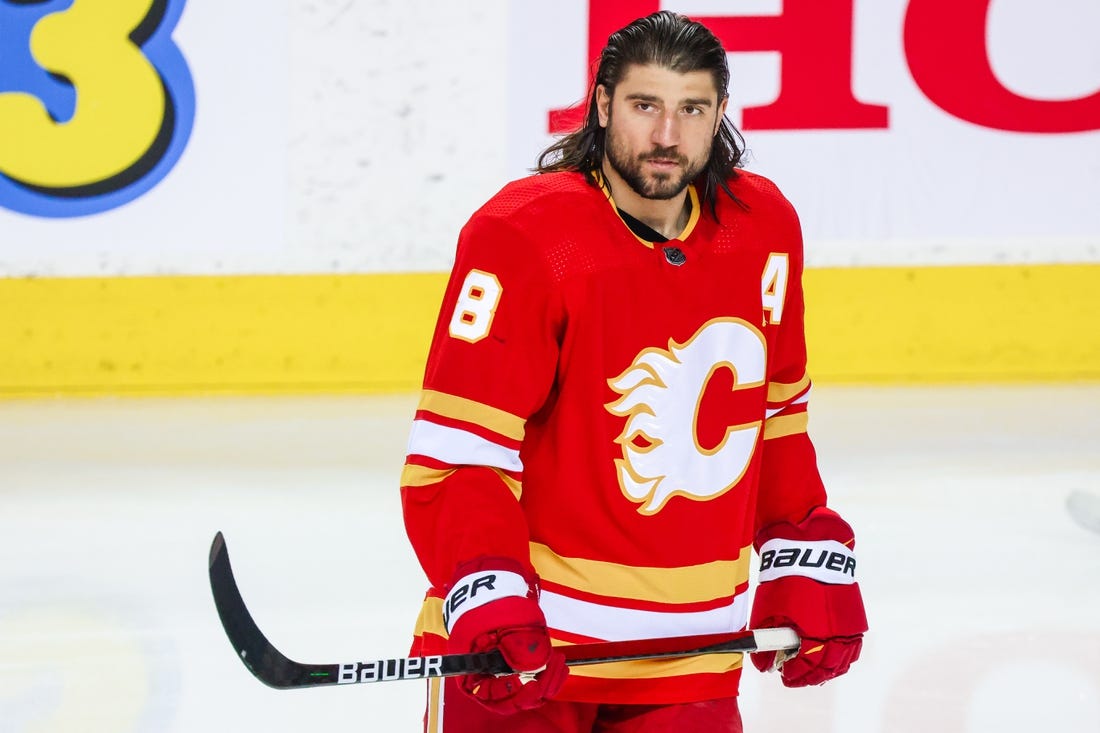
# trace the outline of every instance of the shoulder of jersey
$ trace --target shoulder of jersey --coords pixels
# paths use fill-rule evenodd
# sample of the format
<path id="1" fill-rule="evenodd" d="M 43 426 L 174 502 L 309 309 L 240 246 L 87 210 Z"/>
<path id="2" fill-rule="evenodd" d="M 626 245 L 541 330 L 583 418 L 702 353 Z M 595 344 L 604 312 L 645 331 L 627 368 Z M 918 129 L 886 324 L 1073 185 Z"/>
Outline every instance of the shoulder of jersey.
<path id="1" fill-rule="evenodd" d="M 761 208 L 774 210 L 778 214 L 794 214 L 793 207 L 774 182 L 759 174 L 744 170 L 739 170 L 736 179 L 731 182 L 731 189 L 737 197 L 751 208 Z M 724 199 L 728 202 L 728 198 L 720 196 L 719 199 Z"/>
<path id="2" fill-rule="evenodd" d="M 571 172 L 556 172 L 533 175 L 510 182 L 506 185 L 478 210 L 479 215 L 505 218 L 520 214 L 526 217 L 538 215 L 543 212 L 560 219 L 564 212 L 574 213 L 578 207 L 597 206 L 605 201 L 603 193 L 598 189 L 588 184 L 583 175 Z"/>

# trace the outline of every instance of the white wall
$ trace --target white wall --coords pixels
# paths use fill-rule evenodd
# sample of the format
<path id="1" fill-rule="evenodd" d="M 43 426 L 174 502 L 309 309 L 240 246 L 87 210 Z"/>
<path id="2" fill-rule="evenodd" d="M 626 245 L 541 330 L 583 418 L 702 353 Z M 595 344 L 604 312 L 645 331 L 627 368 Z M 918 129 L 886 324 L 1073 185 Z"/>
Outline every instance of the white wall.
<path id="1" fill-rule="evenodd" d="M 188 0 L 173 36 L 188 62 L 197 94 L 194 128 L 183 156 L 163 181 L 135 200 L 104 213 L 68 218 L 43 218 L 0 208 L 0 276 L 121 275 L 168 273 L 351 272 L 446 270 L 458 229 L 473 210 L 507 180 L 525 173 L 549 138 L 546 112 L 584 96 L 588 0 L 531 3 L 514 0 L 303 0 L 266 4 Z M 858 100 L 889 107 L 888 129 L 747 130 L 751 168 L 776 179 L 802 214 L 811 265 L 1100 261 L 1100 132 L 1032 133 L 995 130 L 958 119 L 929 100 L 915 81 L 906 60 L 902 31 L 908 0 L 855 0 L 852 87 Z M 1100 89 L 1100 50 L 1091 31 L 1100 26 L 1100 6 L 1093 0 L 1041 4 L 1019 0 L 991 0 L 988 29 L 989 61 L 1001 84 L 1018 95 L 1055 101 L 1086 97 Z M 780 53 L 732 53 L 732 120 L 740 123 L 742 108 L 767 104 L 779 95 Z M 778 14 L 779 0 L 668 0 L 662 7 L 698 15 Z"/>

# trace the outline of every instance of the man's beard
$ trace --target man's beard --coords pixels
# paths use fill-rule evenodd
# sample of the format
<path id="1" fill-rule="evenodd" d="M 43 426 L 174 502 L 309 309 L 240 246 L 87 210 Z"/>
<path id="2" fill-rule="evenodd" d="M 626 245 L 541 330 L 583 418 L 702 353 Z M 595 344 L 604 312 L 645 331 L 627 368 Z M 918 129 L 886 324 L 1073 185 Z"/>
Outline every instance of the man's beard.
<path id="1" fill-rule="evenodd" d="M 607 128 L 606 145 L 607 159 L 611 166 L 639 196 L 647 199 L 662 200 L 672 199 L 681 193 L 706 167 L 711 151 L 709 146 L 702 158 L 692 161 L 679 153 L 675 147 L 663 148 L 657 147 L 648 152 L 635 157 L 612 133 L 610 123 Z M 645 173 L 644 168 L 645 160 L 654 159 L 675 160 L 679 165 L 679 176 L 674 173 Z"/>

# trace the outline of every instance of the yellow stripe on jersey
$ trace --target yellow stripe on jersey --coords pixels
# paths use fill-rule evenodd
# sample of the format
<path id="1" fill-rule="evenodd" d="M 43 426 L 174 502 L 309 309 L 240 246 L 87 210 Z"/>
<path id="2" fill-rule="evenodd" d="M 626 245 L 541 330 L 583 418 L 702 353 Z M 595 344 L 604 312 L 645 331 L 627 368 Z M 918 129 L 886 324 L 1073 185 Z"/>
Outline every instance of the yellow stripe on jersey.
<path id="1" fill-rule="evenodd" d="M 609 562 L 559 556 L 546 545 L 532 542 L 530 546 L 532 563 L 541 578 L 547 582 L 609 597 L 672 604 L 700 603 L 731 595 L 738 586 L 748 581 L 752 547 L 748 546 L 742 549 L 738 558 L 732 561 L 717 561 L 690 566 L 672 568 L 627 566 Z"/>
<path id="2" fill-rule="evenodd" d="M 776 403 L 789 401 L 804 391 L 810 386 L 810 379 L 808 374 L 797 382 L 791 383 L 770 382 L 768 386 L 767 399 L 768 403 Z"/>
<path id="3" fill-rule="evenodd" d="M 440 678 L 430 678 L 428 682 L 427 692 L 428 698 L 425 727 L 426 733 L 442 733 L 443 729 L 443 680 Z"/>
<path id="4" fill-rule="evenodd" d="M 431 468 L 407 463 L 403 468 L 400 480 L 400 485 L 409 487 L 428 486 L 442 481 L 455 472 L 456 468 L 444 469 Z M 509 489 L 518 501 L 522 494 L 522 483 L 506 474 L 499 469 L 491 468 Z"/>
<path id="5" fill-rule="evenodd" d="M 693 657 L 659 660 L 642 660 L 572 667 L 569 674 L 598 678 L 624 679 L 635 678 L 653 678 L 704 673 L 724 673 L 740 667 L 742 662 L 742 654 L 713 654 Z M 428 597 L 423 603 L 415 627 L 415 635 L 431 634 L 446 639 L 448 635 L 443 622 L 443 598 Z M 569 643 L 554 639 L 554 646 L 565 646 Z"/>
<path id="6" fill-rule="evenodd" d="M 606 679 L 624 679 L 663 678 L 686 675 L 711 673 L 716 674 L 729 672 L 742 666 L 742 654 L 714 654 L 672 659 L 641 660 L 570 667 L 570 676 Z"/>
<path id="7" fill-rule="evenodd" d="M 780 414 L 765 420 L 763 440 L 768 440 L 806 432 L 808 428 L 808 412 L 801 412 L 789 415 Z"/>
<path id="8" fill-rule="evenodd" d="M 439 469 L 431 468 L 410 464 L 406 464 L 403 469 L 400 479 L 400 486 L 428 486 L 439 482 L 443 480 L 453 473 L 457 469 Z"/>
<path id="9" fill-rule="evenodd" d="M 525 430 L 525 419 L 499 409 L 471 400 L 432 390 L 423 390 L 417 410 L 425 410 L 441 416 L 479 425 L 506 437 L 519 441 L 523 441 Z"/>
<path id="10" fill-rule="evenodd" d="M 426 634 L 431 634 L 446 639 L 448 635 L 443 620 L 443 598 L 430 597 L 426 597 L 421 607 L 414 629 L 414 635 L 419 636 Z"/>
<path id="11" fill-rule="evenodd" d="M 684 228 L 677 236 L 669 241 L 685 241 L 695 229 L 700 217 L 701 209 L 699 195 L 694 185 L 689 185 L 687 189 L 691 203 L 691 211 L 689 219 Z M 596 171 L 596 178 L 608 201 L 621 220 L 622 216 L 619 210 L 610 189 L 603 180 L 601 175 Z M 654 243 L 636 234 L 623 219 L 623 223 L 637 240 L 648 248 L 653 249 Z"/>
<path id="12" fill-rule="evenodd" d="M 689 219 L 681 233 L 675 239 L 683 242 L 688 238 L 695 228 L 700 218 L 701 209 L 699 196 L 696 189 L 693 185 L 688 185 L 688 191 L 691 202 L 691 211 Z"/>
<path id="13" fill-rule="evenodd" d="M 495 468 L 492 469 L 511 491 L 515 497 L 518 502 L 522 495 L 522 483 L 507 475 L 502 470 Z"/>

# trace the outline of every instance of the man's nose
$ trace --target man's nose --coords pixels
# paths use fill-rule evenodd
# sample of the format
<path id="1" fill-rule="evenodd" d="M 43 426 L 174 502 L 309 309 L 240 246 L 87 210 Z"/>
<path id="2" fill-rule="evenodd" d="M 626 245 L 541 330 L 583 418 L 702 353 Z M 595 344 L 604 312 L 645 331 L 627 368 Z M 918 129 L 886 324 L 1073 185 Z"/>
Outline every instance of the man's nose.
<path id="1" fill-rule="evenodd" d="M 675 114 L 664 114 L 657 121 L 653 131 L 652 142 L 661 147 L 673 147 L 679 144 L 679 120 Z"/>

